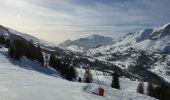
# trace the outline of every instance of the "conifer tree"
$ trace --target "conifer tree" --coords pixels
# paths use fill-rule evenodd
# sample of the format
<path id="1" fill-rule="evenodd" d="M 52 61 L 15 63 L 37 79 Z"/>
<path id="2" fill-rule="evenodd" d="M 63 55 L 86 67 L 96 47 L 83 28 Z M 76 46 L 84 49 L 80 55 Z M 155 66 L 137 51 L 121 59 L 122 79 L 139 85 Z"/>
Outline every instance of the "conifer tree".
<path id="1" fill-rule="evenodd" d="M 14 50 L 15 48 L 15 52 L 14 55 L 15 53 L 14 58 L 18 60 L 23 56 L 26 54 L 27 47 L 25 41 L 23 40 L 16 39 L 18 40 L 14 40 L 13 42 Z"/>
<path id="2" fill-rule="evenodd" d="M 14 40 L 10 43 L 9 48 L 9 52 L 8 50 L 9 55 L 15 59 L 19 60 L 21 56 L 22 58 L 23 54 L 24 56 L 27 49 L 25 42 L 25 41 L 17 39 L 18 40 Z M 25 49 L 26 49 L 26 50 L 25 51 Z"/>
<path id="3" fill-rule="evenodd" d="M 5 39 L 3 35 L 1 35 L 0 38 L 0 44 L 6 45 L 5 44 Z"/>
<path id="4" fill-rule="evenodd" d="M 69 81 L 70 80 L 76 79 L 77 75 L 76 69 L 72 66 L 69 66 L 66 73 L 66 77 Z"/>
<path id="5" fill-rule="evenodd" d="M 55 65 L 55 55 L 51 54 L 49 60 L 49 66 L 50 66 L 54 68 L 56 67 L 54 67 Z"/>
<path id="6" fill-rule="evenodd" d="M 14 52 L 15 54 L 14 48 L 11 44 L 9 47 L 8 53 L 13 59 L 14 57 Z"/>
<path id="7" fill-rule="evenodd" d="M 88 67 L 88 69 L 86 69 L 84 74 L 83 81 L 86 83 L 91 83 L 93 81 L 91 71 Z"/>
<path id="8" fill-rule="evenodd" d="M 153 91 L 154 93 L 154 88 L 152 84 L 153 83 L 148 83 L 147 88 L 147 95 L 152 96 L 154 96 Z"/>
<path id="9" fill-rule="evenodd" d="M 6 47 L 9 48 L 10 44 L 10 40 L 8 39 L 6 39 L 5 42 Z"/>
<path id="10" fill-rule="evenodd" d="M 169 100 L 169 98 L 167 98 L 167 94 L 168 92 L 167 91 L 168 87 L 164 85 L 162 85 L 160 91 L 160 100 Z"/>
<path id="11" fill-rule="evenodd" d="M 77 70 L 72 66 L 70 66 L 70 67 L 69 71 L 70 69 L 71 80 L 74 79 L 76 79 L 77 75 Z"/>
<path id="12" fill-rule="evenodd" d="M 82 80 L 80 76 L 78 79 L 78 82 L 82 82 Z"/>
<path id="13" fill-rule="evenodd" d="M 47 68 L 48 64 L 48 55 L 49 54 L 45 53 L 44 61 L 45 59 L 44 64 Z"/>
<path id="14" fill-rule="evenodd" d="M 62 63 L 61 68 L 61 70 L 60 71 L 63 76 L 67 77 L 66 74 L 67 76 L 66 72 L 67 73 L 69 65 L 65 63 Z"/>
<path id="15" fill-rule="evenodd" d="M 37 48 L 36 57 L 37 55 L 37 60 L 43 67 L 44 63 L 44 59 L 42 51 L 40 47 L 40 45 L 38 45 Z"/>
<path id="16" fill-rule="evenodd" d="M 144 94 L 144 83 L 142 82 L 141 81 L 138 85 L 137 89 L 137 93 Z"/>
<path id="17" fill-rule="evenodd" d="M 118 74 L 115 72 L 112 74 L 112 82 L 111 87 L 113 88 L 120 89 L 119 80 Z"/>
<path id="18" fill-rule="evenodd" d="M 57 70 L 61 70 L 62 64 L 61 65 L 61 60 L 60 59 L 55 57 L 55 67 Z"/>
<path id="19" fill-rule="evenodd" d="M 36 47 L 33 42 L 34 41 L 30 40 L 27 46 L 28 49 L 27 50 L 26 56 L 32 60 L 35 60 L 36 58 Z"/>

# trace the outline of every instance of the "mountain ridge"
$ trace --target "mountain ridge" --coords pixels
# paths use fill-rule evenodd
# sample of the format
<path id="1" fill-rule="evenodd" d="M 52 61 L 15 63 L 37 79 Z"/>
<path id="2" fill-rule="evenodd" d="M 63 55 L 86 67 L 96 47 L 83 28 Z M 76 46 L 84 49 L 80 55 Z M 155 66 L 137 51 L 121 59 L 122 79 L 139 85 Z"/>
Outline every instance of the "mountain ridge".
<path id="1" fill-rule="evenodd" d="M 85 51 L 89 50 L 89 49 L 98 47 L 111 44 L 114 43 L 113 38 L 102 36 L 101 36 L 97 34 L 93 34 L 93 35 L 83 38 L 80 38 L 76 40 L 70 41 L 72 40 L 67 40 L 59 44 L 61 46 L 67 49 L 73 48 L 82 48 L 82 52 Z M 78 50 L 74 50 L 76 51 Z M 72 50 L 74 51 L 73 49 Z"/>
<path id="2" fill-rule="evenodd" d="M 56 44 L 42 40 L 38 38 L 33 36 L 26 33 L 23 33 L 15 30 L 8 27 L 4 27 L 3 25 L 0 25 L 0 35 L 7 36 L 7 37 L 11 35 L 15 35 L 23 38 L 28 41 L 30 41 L 30 40 L 34 42 L 36 44 L 40 44 L 42 46 L 58 46 Z"/>
<path id="3" fill-rule="evenodd" d="M 123 70 L 129 71 L 129 72 L 134 74 L 135 73 L 140 76 L 137 77 L 142 77 L 144 78 L 149 76 L 143 76 L 139 75 L 139 69 L 133 70 L 137 67 L 134 66 L 140 65 L 143 67 L 140 67 L 157 74 L 170 82 L 170 35 L 170 25 L 169 23 L 159 27 L 154 28 L 156 29 L 145 29 L 138 32 L 130 33 L 129 33 L 122 38 L 117 42 L 111 45 L 101 47 L 93 49 L 90 49 L 86 54 L 87 56 L 91 56 L 101 61 L 109 62 L 118 66 Z"/>

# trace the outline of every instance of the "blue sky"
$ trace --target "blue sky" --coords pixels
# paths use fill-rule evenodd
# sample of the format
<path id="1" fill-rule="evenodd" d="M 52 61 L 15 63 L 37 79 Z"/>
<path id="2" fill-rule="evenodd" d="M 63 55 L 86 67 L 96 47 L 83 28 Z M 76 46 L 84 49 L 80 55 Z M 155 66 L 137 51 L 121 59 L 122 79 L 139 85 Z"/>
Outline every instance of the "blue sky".
<path id="1" fill-rule="evenodd" d="M 19 31 L 30 34 L 37 37 L 48 41 L 59 42 L 63 41 L 67 39 L 75 39 L 93 34 L 99 34 L 103 35 L 117 38 L 129 32 L 138 31 L 145 28 L 151 28 L 165 24 L 170 22 L 170 0 L 0 0 L 0 24 L 5 26 L 10 27 Z"/>

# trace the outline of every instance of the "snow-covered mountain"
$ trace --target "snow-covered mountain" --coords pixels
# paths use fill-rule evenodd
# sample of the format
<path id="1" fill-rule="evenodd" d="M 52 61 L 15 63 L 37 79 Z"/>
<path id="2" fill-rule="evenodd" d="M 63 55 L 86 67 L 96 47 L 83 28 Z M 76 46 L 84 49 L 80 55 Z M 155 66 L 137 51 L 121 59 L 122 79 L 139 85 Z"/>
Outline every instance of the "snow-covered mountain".
<path id="1" fill-rule="evenodd" d="M 61 46 L 73 51 L 82 52 L 89 50 L 87 49 L 96 48 L 102 46 L 103 46 L 107 45 L 112 44 L 114 43 L 112 38 L 98 35 L 96 34 L 89 36 L 85 38 L 81 38 L 76 40 L 70 41 L 72 40 L 67 40 L 62 43 L 58 44 Z"/>
<path id="2" fill-rule="evenodd" d="M 115 64 L 121 68 L 123 70 L 127 69 L 125 70 L 131 71 L 133 72 L 133 75 L 135 73 L 134 70 L 132 71 L 132 68 L 129 66 L 134 66 L 137 64 L 144 66 L 144 68 L 150 71 L 155 73 L 160 76 L 165 78 L 166 80 L 170 81 L 170 23 L 167 24 L 162 26 L 163 27 L 159 27 L 152 29 L 145 29 L 138 32 L 129 33 L 127 34 L 118 41 L 111 45 L 104 46 L 97 48 L 88 50 L 86 54 L 86 55 L 91 56 L 101 61 L 103 61 Z M 139 76 L 141 77 L 145 78 L 145 76 Z M 139 75 L 139 73 L 136 73 L 137 74 Z"/>
<path id="3" fill-rule="evenodd" d="M 35 44 L 39 44 L 43 46 L 57 46 L 55 44 L 42 40 L 30 35 L 23 33 L 17 31 L 7 27 L 5 27 L 1 25 L 0 26 L 0 35 L 9 36 L 13 34 L 21 37 L 27 40 L 28 41 L 32 40 Z"/>
<path id="4" fill-rule="evenodd" d="M 138 32 L 130 33 L 127 34 L 117 42 L 116 41 L 113 45 L 109 45 L 109 48 L 105 46 L 104 46 L 100 48 L 94 49 L 92 50 L 97 50 L 101 52 L 103 52 L 107 50 L 111 50 L 112 48 L 112 51 L 116 51 L 116 50 L 120 51 L 121 49 L 121 51 L 125 50 L 129 48 L 134 48 L 140 50 L 144 50 L 155 51 L 170 52 L 170 23 L 165 25 L 164 26 L 153 29 L 145 29 Z"/>
<path id="5" fill-rule="evenodd" d="M 102 82 L 101 86 L 105 89 L 105 96 L 103 97 L 94 94 L 98 89 L 97 81 L 94 81 L 91 85 L 83 83 L 68 81 L 62 78 L 61 77 L 59 73 L 53 69 L 49 67 L 40 66 L 39 64 L 26 58 L 27 57 L 23 57 L 18 61 L 13 59 L 9 56 L 8 55 L 8 49 L 4 47 L 1 47 L 0 50 L 0 100 L 90 100 L 88 99 L 95 100 L 114 100 L 127 100 L 156 100 L 156 99 L 143 95 L 133 92 L 136 91 L 137 84 L 140 82 L 136 81 L 131 81 L 127 79 L 121 79 L 121 86 L 122 90 L 119 90 L 110 88 L 111 76 L 103 76 L 102 72 L 100 72 L 100 78 Z M 83 74 L 82 70 L 78 70 L 79 73 Z M 96 76 L 93 77 L 96 79 Z"/>
<path id="6" fill-rule="evenodd" d="M 111 45 L 104 46 L 97 48 L 92 49 L 89 51 L 93 51 L 104 52 L 108 50 L 113 52 L 116 51 L 121 51 L 125 50 L 129 48 L 134 48 L 139 50 L 152 51 L 159 51 L 170 52 L 170 23 L 160 27 L 158 27 L 154 29 L 145 29 L 138 32 L 129 33 L 124 36 L 125 37 L 120 38 L 120 40 L 116 42 Z"/>
<path id="7" fill-rule="evenodd" d="M 165 51 L 170 52 L 170 24 L 167 24 L 161 27 L 157 28 L 156 28 L 152 30 L 153 29 L 146 29 L 139 32 L 133 33 L 132 34 L 125 37 L 119 42 L 113 45 L 114 47 L 118 46 L 123 47 L 121 46 L 127 47 L 125 48 L 131 47 L 142 50 L 157 51 Z"/>

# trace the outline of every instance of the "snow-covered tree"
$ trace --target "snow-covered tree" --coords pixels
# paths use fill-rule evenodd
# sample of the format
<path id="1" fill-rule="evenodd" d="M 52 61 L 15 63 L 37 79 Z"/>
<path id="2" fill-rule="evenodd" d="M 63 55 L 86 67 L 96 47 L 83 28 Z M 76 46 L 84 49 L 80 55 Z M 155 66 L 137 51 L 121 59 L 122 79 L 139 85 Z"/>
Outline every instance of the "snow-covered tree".
<path id="1" fill-rule="evenodd" d="M 87 83 L 91 83 L 93 81 L 91 71 L 88 67 L 88 69 L 86 69 L 84 74 L 83 81 L 83 82 Z"/>
<path id="2" fill-rule="evenodd" d="M 144 83 L 142 82 L 141 81 L 138 85 L 137 89 L 137 93 L 144 94 Z"/>

